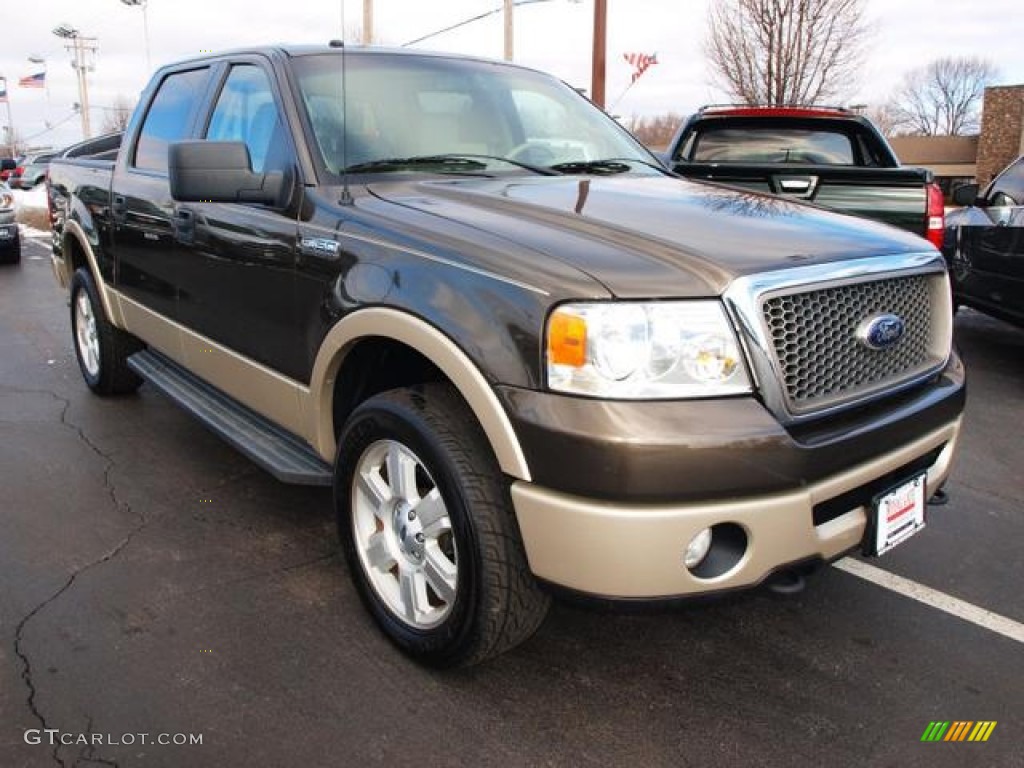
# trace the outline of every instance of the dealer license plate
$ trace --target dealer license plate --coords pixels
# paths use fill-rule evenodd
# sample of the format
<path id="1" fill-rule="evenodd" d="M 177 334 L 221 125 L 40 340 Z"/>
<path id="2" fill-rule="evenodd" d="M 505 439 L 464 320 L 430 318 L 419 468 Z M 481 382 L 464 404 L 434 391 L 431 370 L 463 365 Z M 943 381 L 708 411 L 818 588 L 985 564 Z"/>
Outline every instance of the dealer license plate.
<path id="1" fill-rule="evenodd" d="M 874 501 L 872 523 L 870 527 L 867 554 L 874 555 L 882 555 L 921 530 L 925 525 L 926 495 L 925 497 L 926 475 L 922 473 L 908 481 L 876 497 Z"/>

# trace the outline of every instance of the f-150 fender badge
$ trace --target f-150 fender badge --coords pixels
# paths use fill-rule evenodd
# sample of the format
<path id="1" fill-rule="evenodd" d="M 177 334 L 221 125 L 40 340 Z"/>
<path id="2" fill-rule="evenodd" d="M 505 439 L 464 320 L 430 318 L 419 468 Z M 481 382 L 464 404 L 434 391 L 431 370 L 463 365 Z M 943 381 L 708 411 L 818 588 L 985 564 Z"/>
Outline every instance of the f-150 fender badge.
<path id="1" fill-rule="evenodd" d="M 895 345 L 904 336 L 906 328 L 905 321 L 896 314 L 883 314 L 870 317 L 864 320 L 857 329 L 856 336 L 861 343 L 873 350 L 883 350 Z"/>
<path id="2" fill-rule="evenodd" d="M 303 237 L 300 241 L 300 250 L 305 254 L 309 255 L 333 257 L 337 256 L 340 250 L 340 245 L 337 241 L 325 238 L 317 238 Z"/>

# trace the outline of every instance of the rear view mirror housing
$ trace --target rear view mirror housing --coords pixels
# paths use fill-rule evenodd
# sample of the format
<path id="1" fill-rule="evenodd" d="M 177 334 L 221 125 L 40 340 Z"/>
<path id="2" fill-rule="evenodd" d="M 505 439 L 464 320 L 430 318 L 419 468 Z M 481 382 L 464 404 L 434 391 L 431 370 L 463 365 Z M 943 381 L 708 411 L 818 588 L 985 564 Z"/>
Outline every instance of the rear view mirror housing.
<path id="1" fill-rule="evenodd" d="M 956 205 L 964 207 L 974 205 L 978 202 L 979 188 L 979 184 L 965 184 L 954 189 L 952 196 L 953 201 Z"/>
<path id="2" fill-rule="evenodd" d="M 171 196 L 178 202 L 217 202 L 256 203 L 283 209 L 287 207 L 292 196 L 294 174 L 292 170 L 261 173 L 253 172 L 248 148 L 244 142 L 230 141 L 191 140 L 172 143 L 168 151 L 168 166 Z"/>

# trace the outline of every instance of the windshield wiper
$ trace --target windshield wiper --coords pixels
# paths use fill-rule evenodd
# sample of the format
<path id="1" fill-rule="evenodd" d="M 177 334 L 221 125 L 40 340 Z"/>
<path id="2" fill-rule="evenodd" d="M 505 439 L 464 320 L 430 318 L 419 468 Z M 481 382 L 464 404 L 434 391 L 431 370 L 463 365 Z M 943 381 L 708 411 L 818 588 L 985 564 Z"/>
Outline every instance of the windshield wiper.
<path id="1" fill-rule="evenodd" d="M 667 175 L 669 171 L 662 165 L 640 158 L 607 158 L 602 160 L 586 161 L 577 161 L 561 163 L 549 166 L 553 169 L 562 173 L 590 173 L 596 175 L 612 175 L 633 170 L 632 164 L 642 165 Z"/>
<path id="2" fill-rule="evenodd" d="M 424 168 L 429 168 L 442 173 L 470 173 L 482 171 L 490 167 L 489 161 L 499 162 L 530 171 L 539 175 L 560 175 L 560 171 L 515 160 L 500 156 L 470 153 L 471 154 L 449 154 L 386 158 L 354 164 L 342 169 L 338 173 L 385 172 Z"/>
<path id="3" fill-rule="evenodd" d="M 594 161 L 573 161 L 554 164 L 550 168 L 563 174 L 579 174 L 612 175 L 631 171 L 632 167 L 625 162 L 617 160 L 596 160 Z"/>
<path id="4" fill-rule="evenodd" d="M 339 173 L 384 172 L 431 167 L 443 173 L 460 172 L 474 172 L 481 171 L 487 168 L 487 163 L 464 156 L 452 155 L 427 155 L 424 156 L 384 158 L 350 165 L 340 170 Z"/>

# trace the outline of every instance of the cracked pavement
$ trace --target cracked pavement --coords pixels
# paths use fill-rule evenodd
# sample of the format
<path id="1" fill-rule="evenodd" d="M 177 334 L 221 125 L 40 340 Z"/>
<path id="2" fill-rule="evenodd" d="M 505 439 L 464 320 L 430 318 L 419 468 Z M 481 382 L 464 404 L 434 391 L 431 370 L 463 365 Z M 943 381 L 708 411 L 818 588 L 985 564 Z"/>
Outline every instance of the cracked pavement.
<path id="1" fill-rule="evenodd" d="M 832 569 L 815 576 L 804 593 L 788 598 L 758 592 L 660 614 L 605 614 L 559 604 L 533 641 L 481 669 L 437 674 L 417 668 L 391 649 L 363 611 L 336 550 L 329 491 L 280 485 L 146 386 L 130 398 L 97 399 L 83 385 L 72 352 L 65 297 L 55 285 L 41 243 L 29 242 L 23 264 L 0 273 L 0 768 L 120 766 L 229 766 L 444 765 L 503 766 L 862 766 L 1024 765 L 1024 715 L 1021 710 L 1024 654 L 1020 645 Z M 1024 404 L 1024 332 L 968 312 L 956 324 L 971 376 L 967 428 L 948 506 L 933 509 L 924 533 L 875 564 L 1024 623 L 1024 559 L 1020 555 L 1024 518 L 1024 445 L 1017 426 Z M 923 728 L 934 719 L 996 720 L 999 724 L 986 745 L 920 744 Z M 27 728 L 112 737 L 103 743 L 26 744 Z M 137 734 L 202 734 L 202 745 L 142 744 Z"/>

